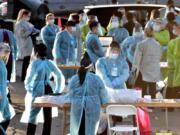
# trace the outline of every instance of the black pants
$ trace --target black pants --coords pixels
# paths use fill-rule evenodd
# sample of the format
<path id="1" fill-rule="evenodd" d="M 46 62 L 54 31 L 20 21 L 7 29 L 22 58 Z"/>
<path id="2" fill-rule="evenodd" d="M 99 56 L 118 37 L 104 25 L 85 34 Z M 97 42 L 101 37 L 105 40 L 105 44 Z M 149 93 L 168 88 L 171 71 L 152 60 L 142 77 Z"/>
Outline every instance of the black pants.
<path id="1" fill-rule="evenodd" d="M 51 134 L 51 130 L 52 118 L 51 119 L 52 115 L 51 116 L 52 112 L 52 109 L 50 108 L 43 108 L 44 120 L 43 128 L 42 135 L 50 135 Z M 36 129 L 36 125 L 31 123 L 28 123 L 27 131 L 27 135 L 35 135 Z"/>
<path id="2" fill-rule="evenodd" d="M 51 133 L 52 116 L 52 108 L 50 107 L 44 107 L 43 109 L 44 121 L 42 135 L 50 135 Z M 36 127 L 37 126 L 31 123 L 28 123 L 27 131 L 27 135 L 35 135 Z M 45 85 L 45 94 L 48 94 L 53 93 L 53 92 L 50 86 L 49 85 Z"/>
<path id="3" fill-rule="evenodd" d="M 155 98 L 156 92 L 156 82 L 149 82 L 143 81 L 142 76 L 142 75 L 140 72 L 136 81 L 135 86 L 135 87 L 139 87 L 142 88 L 142 96 L 150 94 L 148 95 L 151 95 L 152 98 Z M 149 92 L 147 91 L 149 88 Z"/>
<path id="4" fill-rule="evenodd" d="M 27 57 L 24 57 L 23 61 L 22 68 L 21 81 L 24 81 L 26 76 L 27 69 L 29 65 L 30 60 L 30 56 L 25 56 Z"/>
<path id="5" fill-rule="evenodd" d="M 3 129 L 6 133 L 6 131 L 10 122 L 10 120 L 0 123 L 0 125 Z M 0 135 L 3 135 L 3 132 L 0 128 Z"/>
<path id="6" fill-rule="evenodd" d="M 180 87 L 167 87 L 166 94 L 166 98 L 171 99 L 180 99 Z"/>
<path id="7" fill-rule="evenodd" d="M 79 135 L 85 135 L 85 110 L 83 110 L 83 113 L 80 126 L 79 131 Z"/>
<path id="8" fill-rule="evenodd" d="M 8 61 L 6 65 L 7 73 L 7 80 L 10 81 L 11 79 L 12 69 L 13 59 L 12 54 L 11 52 L 8 60 Z M 11 96 L 10 98 L 10 93 L 8 92 L 7 96 L 10 103 L 12 103 Z"/>

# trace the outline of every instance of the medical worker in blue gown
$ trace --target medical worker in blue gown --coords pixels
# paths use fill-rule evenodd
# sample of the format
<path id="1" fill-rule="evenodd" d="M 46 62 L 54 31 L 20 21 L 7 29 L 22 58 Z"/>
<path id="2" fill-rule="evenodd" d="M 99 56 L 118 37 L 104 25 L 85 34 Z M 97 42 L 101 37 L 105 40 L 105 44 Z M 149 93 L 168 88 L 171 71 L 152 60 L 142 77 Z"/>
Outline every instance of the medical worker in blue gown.
<path id="1" fill-rule="evenodd" d="M 8 43 L 8 46 L 9 44 L 11 50 L 8 61 L 6 65 L 7 71 L 7 80 L 11 82 L 15 82 L 16 80 L 16 62 L 18 50 L 17 47 L 15 37 L 12 31 L 10 31 L 6 29 L 3 29 L 6 27 L 2 25 L 2 29 L 0 29 L 0 42 Z M 10 103 L 12 103 L 9 92 L 8 95 L 7 94 Z"/>
<path id="2" fill-rule="evenodd" d="M 53 53 L 54 59 L 57 65 L 58 64 L 66 64 L 73 63 L 75 64 L 77 56 L 76 55 L 75 51 L 77 47 L 77 44 L 75 36 L 73 36 L 73 32 L 77 31 L 76 30 L 75 22 L 71 21 L 68 21 L 66 25 L 66 29 L 63 31 L 58 33 L 56 36 L 54 44 Z M 70 79 L 75 73 L 75 71 L 71 70 L 62 70 L 62 71 L 64 75 L 66 80 Z"/>
<path id="3" fill-rule="evenodd" d="M 82 65 L 78 71 L 78 74 L 72 77 L 72 78 L 69 85 L 69 90 L 71 102 L 70 126 L 70 134 L 73 135 L 96 135 L 99 123 L 100 117 L 101 105 L 108 103 L 109 99 L 103 83 L 101 79 L 96 75 L 88 71 L 88 68 L 90 68 L 89 64 L 86 61 L 86 64 L 82 64 L 82 61 L 81 64 Z"/>
<path id="4" fill-rule="evenodd" d="M 13 108 L 9 103 L 7 96 L 7 89 L 9 86 L 10 91 L 14 89 L 13 88 L 9 83 L 7 80 L 7 76 L 6 63 L 7 63 L 10 52 L 10 48 L 7 44 L 1 43 L 0 44 L 0 135 L 6 135 L 6 133 L 5 133 L 7 129 L 11 119 L 12 119 L 15 114 L 15 112 Z"/>
<path id="5" fill-rule="evenodd" d="M 42 108 L 43 113 L 42 111 L 41 113 L 41 108 L 36 108 L 32 106 L 33 102 L 37 96 L 38 97 L 48 94 L 54 93 L 58 93 L 62 92 L 63 88 L 64 88 L 65 82 L 64 78 L 61 72 L 55 64 L 51 61 L 46 59 L 46 46 L 42 44 L 35 46 L 35 50 L 36 60 L 32 61 L 29 66 L 28 69 L 27 75 L 24 84 L 25 84 L 25 88 L 27 92 L 25 98 L 25 110 L 22 116 L 21 121 L 21 122 L 26 123 L 28 123 L 27 131 L 27 135 L 35 135 L 36 127 L 37 123 L 39 122 L 43 122 L 42 120 L 44 120 L 43 131 L 42 130 L 42 135 L 50 135 L 51 131 L 51 124 L 53 111 L 49 108 Z M 55 85 L 53 88 L 50 79 L 53 75 L 55 81 Z M 44 115 L 44 117 L 42 117 L 42 112 Z"/>
<path id="6" fill-rule="evenodd" d="M 15 82 L 16 75 L 15 71 L 16 72 L 15 66 L 16 64 L 17 54 L 18 52 L 16 42 L 15 37 L 12 31 L 10 31 L 6 29 L 1 29 L 0 32 L 0 42 L 3 42 L 8 43 L 11 49 L 11 53 L 10 56 L 11 58 L 7 61 L 10 63 L 6 63 L 10 65 L 6 67 L 9 68 L 7 67 L 11 68 L 6 70 L 9 70 L 8 74 L 8 78 L 7 79 L 12 82 Z"/>
<path id="7" fill-rule="evenodd" d="M 41 33 L 40 33 L 43 43 L 46 45 L 47 49 L 47 58 L 53 60 L 52 51 L 54 43 L 54 42 L 56 35 L 59 31 L 59 27 L 55 24 L 54 23 L 55 19 L 54 14 L 50 13 L 49 12 L 46 16 L 46 25 L 41 29 Z"/>
<path id="8" fill-rule="evenodd" d="M 95 22 L 91 22 L 89 25 L 90 29 L 90 31 L 87 35 L 85 43 L 86 45 L 87 52 L 89 56 L 92 63 L 95 64 L 97 60 L 105 55 L 105 50 L 100 42 L 99 38 L 98 37 L 98 22 L 94 21 Z"/>
<path id="9" fill-rule="evenodd" d="M 121 27 L 122 23 L 121 25 L 121 21 L 120 17 L 119 17 L 115 15 L 114 14 L 111 18 L 107 29 L 108 29 L 108 33 L 107 36 L 112 36 L 114 40 L 115 41 L 119 43 L 120 45 L 124 40 L 125 39 L 129 36 L 129 34 L 128 32 L 125 28 Z"/>
<path id="10" fill-rule="evenodd" d="M 129 37 L 128 37 L 123 41 L 121 45 L 121 49 L 123 54 L 123 56 L 125 56 L 129 64 L 132 65 L 134 57 L 135 49 L 136 49 L 136 45 L 144 39 L 144 33 L 142 28 L 141 25 L 137 24 L 136 24 L 133 30 L 133 35 Z"/>
<path id="11" fill-rule="evenodd" d="M 101 58 L 97 61 L 96 66 L 96 73 L 103 81 L 109 93 L 111 90 L 115 90 L 124 89 L 126 88 L 126 84 L 125 83 L 127 80 L 129 76 L 129 67 L 124 57 L 122 57 L 119 45 L 117 42 L 113 41 L 110 45 L 110 47 L 106 57 Z"/>

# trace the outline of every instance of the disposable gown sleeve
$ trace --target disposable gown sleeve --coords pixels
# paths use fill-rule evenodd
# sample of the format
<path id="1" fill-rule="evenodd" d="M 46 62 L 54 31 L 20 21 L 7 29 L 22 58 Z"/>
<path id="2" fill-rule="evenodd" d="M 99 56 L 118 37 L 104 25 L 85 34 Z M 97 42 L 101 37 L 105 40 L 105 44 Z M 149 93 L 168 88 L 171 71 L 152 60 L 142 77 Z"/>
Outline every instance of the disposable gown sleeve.
<path id="1" fill-rule="evenodd" d="M 123 33 L 122 31 L 121 35 L 118 36 L 121 37 L 122 41 L 120 42 L 123 42 L 128 36 L 129 38 L 129 32 L 124 28 L 122 29 Z"/>
<path id="2" fill-rule="evenodd" d="M 107 103 L 108 103 L 109 99 L 110 99 L 108 95 L 107 90 L 105 88 L 103 81 L 98 77 L 97 83 L 99 87 L 99 96 L 101 101 L 101 105 L 103 105 Z"/>
<path id="3" fill-rule="evenodd" d="M 0 96 L 3 96 L 3 83 L 4 83 L 2 78 L 0 78 Z"/>
<path id="4" fill-rule="evenodd" d="M 106 86 L 112 88 L 112 83 L 110 79 L 107 75 L 107 71 L 105 69 L 105 63 L 103 62 L 106 62 L 102 60 L 104 59 L 99 59 L 96 64 L 96 73 L 103 81 Z"/>
<path id="5" fill-rule="evenodd" d="M 121 51 L 123 56 L 126 57 L 127 57 L 127 49 L 131 41 L 130 42 L 130 38 L 126 38 L 122 43 L 121 46 L 121 50 L 123 51 Z"/>
<path id="6" fill-rule="evenodd" d="M 152 28 L 153 26 L 152 27 L 152 22 L 150 21 L 149 20 L 145 26 L 145 28 Z"/>
<path id="7" fill-rule="evenodd" d="M 60 49 L 60 45 L 62 41 L 62 37 L 63 38 L 61 33 L 60 33 L 56 35 L 54 43 L 53 53 L 53 57 L 54 57 L 56 62 L 58 62 L 57 59 L 62 58 L 61 56 Z"/>
<path id="8" fill-rule="evenodd" d="M 55 36 L 47 34 L 49 33 L 49 32 L 47 28 L 46 27 L 42 29 L 40 34 L 43 41 L 46 45 L 47 45 L 53 41 L 55 40 Z"/>
<path id="9" fill-rule="evenodd" d="M 122 65 L 123 65 L 121 71 L 122 69 L 122 72 L 119 77 L 116 77 L 112 82 L 113 87 L 117 87 L 121 85 L 126 82 L 129 76 L 129 67 L 126 61 L 124 60 L 122 61 L 124 61 Z"/>
<path id="10" fill-rule="evenodd" d="M 35 70 L 35 65 L 33 61 L 31 64 L 30 62 L 29 68 L 28 66 L 26 77 L 24 82 L 25 86 L 25 90 L 31 92 L 33 91 L 33 83 L 32 85 L 33 81 L 34 75 L 36 75 Z"/>
<path id="11" fill-rule="evenodd" d="M 99 57 L 103 57 L 105 53 L 103 48 L 98 38 L 99 37 L 95 37 L 94 43 L 93 50 Z"/>
<path id="12" fill-rule="evenodd" d="M 133 70 L 134 68 L 137 69 L 135 68 L 139 69 L 140 68 L 140 64 L 142 60 L 142 52 L 141 43 L 139 43 L 136 48 L 133 62 Z"/>
<path id="13" fill-rule="evenodd" d="M 62 73 L 55 64 L 51 61 L 50 60 L 50 64 L 49 67 L 53 73 L 55 77 L 55 81 L 56 85 L 54 92 L 55 93 L 59 93 L 63 91 L 65 87 L 65 79 Z"/>
<path id="14" fill-rule="evenodd" d="M 75 89 L 75 85 L 79 79 L 78 79 L 76 75 L 72 77 L 68 85 L 68 89 L 69 99 L 72 100 L 73 96 L 73 90 Z"/>
<path id="15" fill-rule="evenodd" d="M 10 31 L 9 30 L 10 42 L 13 55 L 14 53 L 15 60 L 17 58 L 17 54 L 18 50 L 17 47 L 16 40 L 13 33 Z"/>
<path id="16" fill-rule="evenodd" d="M 16 31 L 18 32 L 18 35 L 20 35 L 25 38 L 29 37 L 32 32 L 33 32 L 33 28 L 29 27 L 28 28 L 23 26 L 24 25 L 19 26 L 21 25 L 18 26 Z"/>

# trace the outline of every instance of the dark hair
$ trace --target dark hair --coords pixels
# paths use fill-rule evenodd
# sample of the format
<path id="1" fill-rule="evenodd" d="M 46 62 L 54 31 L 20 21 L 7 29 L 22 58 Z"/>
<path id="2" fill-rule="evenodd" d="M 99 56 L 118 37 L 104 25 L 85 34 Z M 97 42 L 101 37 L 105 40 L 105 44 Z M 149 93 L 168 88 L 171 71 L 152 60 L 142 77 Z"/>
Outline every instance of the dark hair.
<path id="1" fill-rule="evenodd" d="M 120 48 L 119 43 L 115 41 L 112 41 L 111 45 L 110 43 L 110 47 L 115 48 L 121 49 Z"/>
<path id="2" fill-rule="evenodd" d="M 47 55 L 47 47 L 42 43 L 39 44 L 34 46 L 34 51 L 36 55 L 37 53 L 37 57 L 40 58 L 45 58 Z"/>
<path id="3" fill-rule="evenodd" d="M 91 29 L 92 31 L 93 27 L 97 27 L 98 26 L 98 22 L 94 21 L 90 23 L 89 24 L 90 31 Z"/>
<path id="4" fill-rule="evenodd" d="M 123 15 L 121 11 L 120 13 L 118 10 L 114 10 L 116 11 L 113 11 L 113 15 L 119 17 L 119 19 L 122 19 Z"/>
<path id="5" fill-rule="evenodd" d="M 128 21 L 132 21 L 134 16 L 133 13 L 129 12 L 127 12 L 126 17 Z"/>
<path id="6" fill-rule="evenodd" d="M 151 14 L 153 19 L 159 18 L 160 16 L 160 11 L 156 9 L 152 10 Z"/>
<path id="7" fill-rule="evenodd" d="M 80 84 L 81 86 L 84 82 L 86 76 L 87 70 L 86 66 L 87 67 L 91 65 L 91 61 L 87 52 L 85 52 L 82 58 L 80 63 L 81 65 L 81 66 L 78 71 L 79 81 L 80 79 Z"/>
<path id="8" fill-rule="evenodd" d="M 71 15 L 73 16 L 72 17 L 73 21 L 75 21 L 75 23 L 79 23 L 79 14 L 75 13 Z"/>
<path id="9" fill-rule="evenodd" d="M 172 0 L 168 0 L 166 4 L 166 5 L 170 7 L 174 7 L 174 1 Z"/>
<path id="10" fill-rule="evenodd" d="M 83 10 L 79 10 L 78 13 L 79 14 L 83 14 L 85 12 Z"/>
<path id="11" fill-rule="evenodd" d="M 167 15 L 167 20 L 170 21 L 174 21 L 175 19 L 175 14 L 173 12 L 169 12 Z"/>
<path id="12" fill-rule="evenodd" d="M 83 66 L 81 66 L 78 71 L 79 81 L 80 81 L 80 85 L 84 85 L 82 84 L 84 83 L 87 71 L 87 69 Z"/>
<path id="13" fill-rule="evenodd" d="M 26 16 L 31 13 L 29 10 L 25 9 L 22 9 L 18 12 L 17 21 L 20 21 L 25 14 Z"/>
<path id="14" fill-rule="evenodd" d="M 112 0 L 112 4 L 117 4 L 117 0 Z"/>
<path id="15" fill-rule="evenodd" d="M 77 24 L 73 21 L 67 21 L 66 26 L 75 26 Z"/>

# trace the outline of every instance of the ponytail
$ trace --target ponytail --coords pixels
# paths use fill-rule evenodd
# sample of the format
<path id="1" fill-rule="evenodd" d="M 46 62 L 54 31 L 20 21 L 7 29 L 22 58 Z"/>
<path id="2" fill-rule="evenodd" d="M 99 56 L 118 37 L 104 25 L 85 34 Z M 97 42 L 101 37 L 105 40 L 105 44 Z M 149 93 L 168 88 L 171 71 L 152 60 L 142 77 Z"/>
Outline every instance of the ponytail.
<path id="1" fill-rule="evenodd" d="M 79 81 L 80 79 L 80 85 L 83 85 L 84 82 L 86 77 L 87 69 L 83 66 L 81 66 L 78 71 Z"/>

